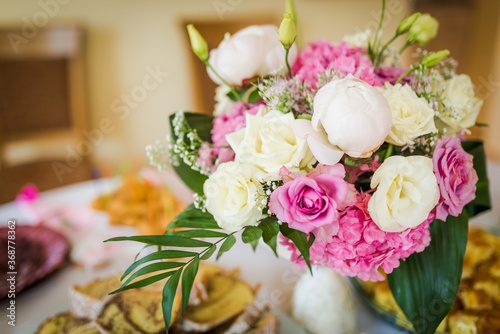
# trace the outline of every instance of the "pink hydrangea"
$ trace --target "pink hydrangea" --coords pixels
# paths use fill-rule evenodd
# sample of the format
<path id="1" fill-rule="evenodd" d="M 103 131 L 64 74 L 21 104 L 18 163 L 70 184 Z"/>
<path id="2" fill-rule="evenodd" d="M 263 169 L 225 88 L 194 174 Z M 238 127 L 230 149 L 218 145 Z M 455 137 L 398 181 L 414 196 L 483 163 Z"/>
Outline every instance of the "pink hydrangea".
<path id="1" fill-rule="evenodd" d="M 475 198 L 476 184 L 478 181 L 478 176 L 473 166 L 473 156 L 465 151 L 461 146 L 459 138 L 453 138 L 449 136 L 444 136 L 437 141 L 433 156 L 434 173 L 438 183 L 440 191 L 440 198 L 439 203 L 436 208 L 436 215 L 438 219 L 445 221 L 448 215 L 457 216 L 462 212 L 464 206 L 470 202 Z"/>
<path id="2" fill-rule="evenodd" d="M 344 179 L 345 175 L 345 168 L 340 164 L 330 166 L 324 165 L 320 165 L 310 173 L 306 175 L 299 175 L 290 172 L 284 167 L 280 170 L 280 174 L 283 178 L 284 184 L 273 191 L 271 194 L 269 202 L 269 210 L 273 213 L 282 221 L 288 223 L 289 227 L 303 232 L 308 233 L 322 226 L 334 224 L 338 219 L 339 209 L 346 204 L 343 203 L 348 199 L 349 185 Z M 335 230 L 338 226 L 330 226 Z"/>
<path id="3" fill-rule="evenodd" d="M 408 71 L 408 69 L 395 67 L 380 67 L 375 70 L 375 73 L 378 79 L 382 84 L 386 82 L 390 82 L 393 86 L 399 78 L 406 72 Z M 402 79 L 400 83 L 403 85 L 406 84 L 410 83 L 410 81 L 414 78 L 410 75 L 407 75 L 406 77 Z"/>
<path id="4" fill-rule="evenodd" d="M 199 156 L 198 161 L 207 171 L 214 171 L 218 164 L 230 161 L 234 161 L 235 153 L 230 147 L 225 137 L 228 134 L 244 128 L 246 124 L 246 114 L 249 113 L 255 115 L 264 104 L 260 102 L 253 104 L 249 104 L 249 109 L 241 102 L 237 102 L 229 112 L 220 115 L 214 118 L 211 133 L 212 145 L 203 145 L 198 152 Z M 217 164 L 213 164 L 215 160 Z"/>
<path id="5" fill-rule="evenodd" d="M 292 70 L 293 74 L 298 76 L 302 80 L 307 82 L 314 88 L 316 88 L 318 74 L 322 74 L 327 70 L 335 70 L 340 74 L 344 76 L 350 73 L 356 77 L 372 85 L 381 86 L 382 83 L 375 74 L 373 65 L 368 57 L 364 48 L 354 47 L 345 42 L 341 42 L 336 46 L 325 40 L 320 39 L 316 42 L 310 43 L 307 47 L 301 50 L 297 59 L 293 66 Z"/>
<path id="6" fill-rule="evenodd" d="M 313 265 L 323 265 L 329 267 L 343 275 L 352 277 L 356 276 L 363 280 L 379 281 L 385 279 L 381 273 L 380 268 L 386 273 L 391 273 L 393 269 L 399 266 L 399 261 L 407 258 L 413 253 L 422 251 L 430 244 L 430 224 L 436 215 L 432 211 L 428 219 L 414 229 L 410 229 L 397 233 L 383 232 L 371 219 L 367 210 L 367 205 L 370 198 L 369 194 L 358 194 L 356 203 L 343 210 L 338 221 L 338 229 L 337 233 L 330 233 L 328 225 L 313 231 L 316 238 L 310 249 L 310 260 Z M 290 240 L 283 238 L 281 243 L 286 246 L 292 251 L 292 261 L 303 267 L 305 263 L 297 248 Z"/>

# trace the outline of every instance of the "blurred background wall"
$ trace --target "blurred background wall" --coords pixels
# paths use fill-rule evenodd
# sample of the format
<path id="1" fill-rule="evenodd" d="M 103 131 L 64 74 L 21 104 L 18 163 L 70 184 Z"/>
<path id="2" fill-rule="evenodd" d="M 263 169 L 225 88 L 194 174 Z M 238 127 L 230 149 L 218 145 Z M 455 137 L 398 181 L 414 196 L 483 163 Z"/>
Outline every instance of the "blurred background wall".
<path id="1" fill-rule="evenodd" d="M 13 146 L 3 153 L 7 158 L 2 161 L 2 169 L 25 163 L 29 154 L 44 155 L 50 167 L 36 168 L 47 178 L 53 178 L 45 188 L 53 187 L 93 176 L 85 171 L 75 178 L 80 164 L 101 171 L 105 169 L 115 172 L 122 166 L 137 168 L 147 164 L 144 147 L 158 139 L 163 139 L 168 131 L 167 116 L 178 109 L 198 111 L 210 110 L 209 103 L 201 97 L 199 83 L 205 77 L 190 50 L 185 24 L 192 21 L 206 35 L 210 46 L 218 45 L 225 29 L 230 30 L 256 23 L 279 23 L 285 8 L 284 0 L 105 0 L 1 0 L 0 5 L 0 27 L 3 31 L 3 47 L 21 50 L 35 44 L 44 29 L 56 26 L 75 26 L 82 30 L 81 38 L 83 117 L 78 128 L 73 130 L 76 140 L 42 147 L 41 140 L 23 141 L 25 147 Z M 450 1 L 387 0 L 386 27 L 387 36 L 392 34 L 400 20 L 417 9 L 431 13 L 441 20 L 440 37 L 430 45 L 428 49 L 449 48 L 460 63 L 459 71 L 470 75 L 485 103 L 479 122 L 489 123 L 491 127 L 475 131 L 474 135 L 485 139 L 490 159 L 500 160 L 500 148 L 495 144 L 499 141 L 500 109 L 500 0 Z M 381 0 L 295 0 L 305 40 L 314 40 L 320 37 L 336 42 L 345 35 L 376 28 L 381 8 Z M 5 184 L 14 182 L 13 190 L 21 183 L 36 182 L 32 169 L 24 174 L 0 177 L 0 181 Z M 61 163 L 55 167 L 51 163 L 56 160 Z"/>

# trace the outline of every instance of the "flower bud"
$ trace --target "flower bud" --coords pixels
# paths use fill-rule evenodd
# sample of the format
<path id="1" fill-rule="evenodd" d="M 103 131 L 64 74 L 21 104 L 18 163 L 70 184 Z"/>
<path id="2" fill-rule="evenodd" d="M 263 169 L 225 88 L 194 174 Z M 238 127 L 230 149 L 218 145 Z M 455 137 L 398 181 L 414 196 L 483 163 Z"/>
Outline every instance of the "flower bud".
<path id="1" fill-rule="evenodd" d="M 426 67 L 432 67 L 436 65 L 451 53 L 446 49 L 433 53 L 427 55 L 422 59 L 421 64 L 422 65 Z"/>
<path id="2" fill-rule="evenodd" d="M 288 13 L 284 13 L 283 16 L 284 17 L 281 23 L 279 30 L 279 39 L 281 43 L 282 43 L 285 49 L 289 49 L 294 42 L 296 38 L 296 32 L 295 23 L 294 25 L 292 14 Z"/>
<path id="3" fill-rule="evenodd" d="M 409 31 L 410 29 L 419 17 L 421 14 L 420 12 L 416 12 L 402 21 L 400 23 L 397 29 L 396 35 L 400 35 Z"/>
<path id="4" fill-rule="evenodd" d="M 422 46 L 426 44 L 436 36 L 438 31 L 439 24 L 437 20 L 428 14 L 424 14 L 419 16 L 412 26 L 410 27 L 409 32 L 408 43 L 417 43 Z"/>
<path id="5" fill-rule="evenodd" d="M 191 24 L 190 23 L 187 27 L 188 32 L 190 39 L 192 49 L 195 54 L 204 62 L 208 60 L 209 56 L 207 43 L 206 42 L 197 29 Z"/>

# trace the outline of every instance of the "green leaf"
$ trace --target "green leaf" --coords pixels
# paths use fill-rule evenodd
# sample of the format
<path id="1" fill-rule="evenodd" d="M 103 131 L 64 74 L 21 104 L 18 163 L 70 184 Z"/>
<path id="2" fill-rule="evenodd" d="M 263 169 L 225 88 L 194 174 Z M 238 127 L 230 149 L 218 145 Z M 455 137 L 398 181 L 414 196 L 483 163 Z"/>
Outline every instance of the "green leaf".
<path id="1" fill-rule="evenodd" d="M 144 236 L 118 237 L 112 238 L 104 241 L 106 242 L 113 241 L 133 241 L 155 245 L 162 246 L 185 247 L 207 247 L 211 245 L 209 242 L 177 236 L 171 235 L 146 235 Z"/>
<path id="2" fill-rule="evenodd" d="M 181 270 L 177 270 L 168 280 L 165 285 L 163 290 L 162 303 L 162 307 L 165 324 L 167 333 L 172 320 L 172 308 L 180 276 L 182 272 Z"/>
<path id="3" fill-rule="evenodd" d="M 262 236 L 263 232 L 262 230 L 257 227 L 253 226 L 247 226 L 243 231 L 241 237 L 243 242 L 246 243 L 252 243 L 257 240 Z"/>
<path id="4" fill-rule="evenodd" d="M 260 94 L 258 89 L 254 89 L 249 95 L 248 98 L 248 102 L 251 103 L 256 103 L 261 99 Z"/>
<path id="5" fill-rule="evenodd" d="M 232 234 L 227 237 L 227 238 L 222 244 L 220 247 L 216 258 L 219 259 L 221 255 L 231 249 L 236 242 L 236 238 Z"/>
<path id="6" fill-rule="evenodd" d="M 128 267 L 121 278 L 121 280 L 130 274 L 134 269 L 143 264 L 152 261 L 157 260 L 177 258 L 181 258 L 192 257 L 199 253 L 193 252 L 184 251 L 176 250 L 164 250 L 162 251 L 158 251 L 145 256 Z"/>
<path id="7" fill-rule="evenodd" d="M 169 234 L 183 237 L 192 238 L 219 238 L 224 237 L 227 235 L 226 233 L 209 230 L 199 229 L 191 229 L 193 230 L 178 231 L 174 232 L 170 232 Z"/>
<path id="8" fill-rule="evenodd" d="M 122 286 L 126 286 L 127 285 L 135 279 L 146 274 L 148 274 L 157 271 L 165 270 L 169 270 L 175 268 L 181 267 L 186 263 L 172 262 L 156 262 L 143 267 L 130 276 L 122 285 Z"/>
<path id="9" fill-rule="evenodd" d="M 169 224 L 168 228 L 169 232 L 171 229 L 178 228 L 191 228 L 214 229 L 221 229 L 218 225 L 215 220 L 211 220 L 204 218 L 185 218 L 180 220 L 176 220 Z"/>
<path id="10" fill-rule="evenodd" d="M 206 211 L 205 212 L 195 207 L 193 203 L 186 207 L 186 209 L 175 217 L 175 220 L 180 220 L 186 218 L 200 218 L 213 219 L 213 215 Z"/>
<path id="11" fill-rule="evenodd" d="M 215 244 L 211 244 L 213 245 L 208 248 L 208 250 L 199 258 L 202 260 L 208 260 L 206 259 L 210 258 L 217 248 Z"/>
<path id="12" fill-rule="evenodd" d="M 198 171 L 192 169 L 181 160 L 177 166 L 173 166 L 174 169 L 183 182 L 192 190 L 197 193 L 203 193 L 203 184 L 208 178 L 207 176 L 202 174 Z M 212 121 L 213 121 L 213 117 L 209 115 L 185 112 L 184 114 L 187 122 L 192 128 L 197 130 L 199 136 L 205 141 L 211 142 L 211 136 L 210 132 L 213 126 Z M 172 121 L 176 114 L 172 114 L 169 118 L 171 130 L 172 139 L 177 141 L 173 128 Z"/>
<path id="13" fill-rule="evenodd" d="M 276 219 L 269 217 L 262 220 L 258 226 L 262 231 L 262 236 L 265 243 L 272 249 L 276 256 L 278 256 L 277 251 L 277 238 L 279 231 L 279 224 Z"/>
<path id="14" fill-rule="evenodd" d="M 195 277 L 197 273 L 200 261 L 198 257 L 197 257 L 184 269 L 182 277 L 182 313 L 183 315 L 188 305 L 190 293 L 194 282 Z"/>
<path id="15" fill-rule="evenodd" d="M 312 274 L 312 270 L 310 260 L 310 256 L 309 251 L 310 247 L 314 241 L 314 235 L 309 233 L 309 241 L 306 234 L 300 231 L 295 230 L 290 228 L 287 223 L 282 223 L 280 226 L 280 231 L 283 235 L 285 237 L 291 240 L 295 245 L 300 252 Z"/>
<path id="16" fill-rule="evenodd" d="M 435 219 L 430 226 L 431 240 L 430 244 L 422 253 L 414 253 L 388 276 L 388 281 L 392 292 L 398 304 L 415 329 L 418 334 L 430 334 L 434 332 L 442 320 L 449 312 L 455 300 L 460 283 L 464 256 L 467 242 L 468 226 L 468 217 L 465 209 L 459 217 L 449 216 L 445 222 Z"/>
<path id="17" fill-rule="evenodd" d="M 476 198 L 467 205 L 466 208 L 470 218 L 486 210 L 491 209 L 491 202 L 489 184 L 486 165 L 486 156 L 483 143 L 478 141 L 467 141 L 462 143 L 464 150 L 473 155 L 473 164 L 479 179 L 476 185 Z"/>
<path id="18" fill-rule="evenodd" d="M 123 286 L 118 289 L 114 291 L 110 292 L 110 294 L 115 294 L 124 291 L 132 289 L 141 288 L 152 284 L 160 280 L 168 277 L 173 275 L 176 271 L 169 271 L 164 273 L 163 273 L 140 280 L 130 284 L 126 286 Z"/>

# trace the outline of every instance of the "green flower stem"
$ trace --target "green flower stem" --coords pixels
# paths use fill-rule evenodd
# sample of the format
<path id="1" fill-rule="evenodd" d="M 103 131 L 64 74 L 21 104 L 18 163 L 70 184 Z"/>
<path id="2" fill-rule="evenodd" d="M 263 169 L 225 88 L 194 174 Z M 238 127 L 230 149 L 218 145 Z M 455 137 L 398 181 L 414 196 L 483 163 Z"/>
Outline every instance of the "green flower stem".
<path id="1" fill-rule="evenodd" d="M 399 54 L 403 54 L 402 53 L 407 47 L 411 45 L 412 44 L 407 41 L 401 48 L 399 51 Z"/>
<path id="2" fill-rule="evenodd" d="M 398 80 L 394 83 L 396 84 L 400 83 L 406 76 L 410 74 L 417 69 L 418 69 L 418 66 L 414 67 L 413 67 L 398 78 Z"/>
<path id="3" fill-rule="evenodd" d="M 382 2 L 382 8 L 381 19 L 380 19 L 378 27 L 374 37 L 373 45 L 373 49 L 376 50 L 378 40 L 377 40 L 379 33 L 381 29 L 384 18 L 385 12 L 385 7 L 386 1 L 384 0 Z"/>
<path id="4" fill-rule="evenodd" d="M 292 78 L 292 73 L 291 68 L 289 64 L 288 58 L 289 52 L 291 45 L 293 45 L 293 42 L 288 49 L 287 47 L 286 50 L 285 59 L 288 70 L 289 77 Z"/>
<path id="5" fill-rule="evenodd" d="M 399 34 L 395 34 L 392 39 L 387 42 L 382 48 L 378 54 L 376 58 L 375 65 L 376 68 L 380 65 L 382 58 L 384 52 L 387 48 L 396 38 L 400 36 Z"/>
<path id="6" fill-rule="evenodd" d="M 392 155 L 394 145 L 393 144 L 389 144 L 385 155 L 384 157 L 384 161 Z"/>
<path id="7" fill-rule="evenodd" d="M 234 235 L 237 231 L 229 234 L 224 237 L 223 237 L 217 241 L 213 243 L 203 251 L 201 252 L 200 252 L 199 256 L 200 258 L 212 247 L 210 246 L 216 245 L 225 240 L 230 236 Z"/>
<path id="8" fill-rule="evenodd" d="M 208 60 L 206 60 L 204 61 L 206 65 L 226 86 L 230 88 L 230 91 L 233 96 L 238 100 L 243 103 L 246 108 L 248 109 L 250 108 L 248 105 L 242 98 L 238 93 L 225 79 L 220 76 L 217 72 L 211 65 Z"/>

